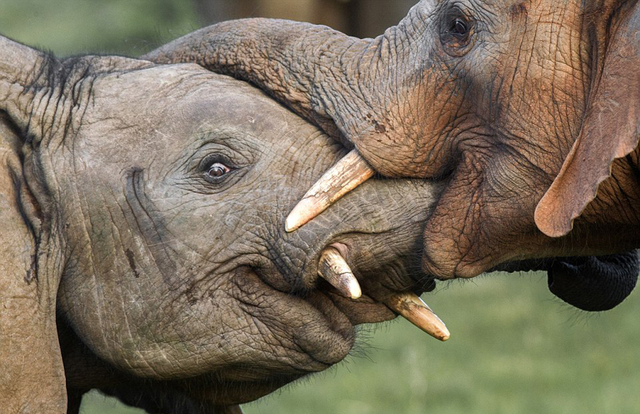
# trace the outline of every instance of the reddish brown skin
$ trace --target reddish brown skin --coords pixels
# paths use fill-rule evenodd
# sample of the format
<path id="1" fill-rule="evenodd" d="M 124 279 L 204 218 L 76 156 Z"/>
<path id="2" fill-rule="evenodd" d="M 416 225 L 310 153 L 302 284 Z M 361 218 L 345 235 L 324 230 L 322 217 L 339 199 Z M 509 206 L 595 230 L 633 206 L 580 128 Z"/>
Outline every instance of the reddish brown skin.
<path id="1" fill-rule="evenodd" d="M 447 179 L 448 184 L 425 227 L 423 270 L 442 278 L 475 276 L 501 263 L 518 259 L 572 255 L 604 254 L 640 246 L 639 178 L 637 156 L 623 157 L 637 146 L 640 115 L 640 74 L 634 70 L 640 63 L 637 40 L 640 21 L 637 1 L 598 1 L 508 0 L 451 2 L 422 0 L 401 23 L 376 39 L 354 39 L 327 28 L 300 23 L 260 19 L 227 22 L 200 30 L 151 53 L 148 57 L 160 62 L 189 61 L 251 81 L 347 145 L 354 145 L 376 170 L 384 175 Z M 567 160 L 573 167 L 562 168 L 577 138 L 584 147 L 599 145 L 624 149 L 584 168 L 587 186 L 564 185 L 561 194 L 548 197 L 550 209 L 533 220 L 536 207 L 553 182 L 564 183 L 578 161 Z M 550 221 L 558 214 L 561 225 L 570 230 L 572 216 L 580 215 L 569 235 L 565 229 L 552 238 L 541 232 L 561 228 Z M 452 35 L 455 18 L 465 19 L 469 30 L 463 38 Z M 594 203 L 595 190 L 615 157 L 613 176 L 605 181 Z M 600 124 L 599 113 L 607 116 L 606 124 Z M 616 206 L 604 212 L 601 206 Z"/>

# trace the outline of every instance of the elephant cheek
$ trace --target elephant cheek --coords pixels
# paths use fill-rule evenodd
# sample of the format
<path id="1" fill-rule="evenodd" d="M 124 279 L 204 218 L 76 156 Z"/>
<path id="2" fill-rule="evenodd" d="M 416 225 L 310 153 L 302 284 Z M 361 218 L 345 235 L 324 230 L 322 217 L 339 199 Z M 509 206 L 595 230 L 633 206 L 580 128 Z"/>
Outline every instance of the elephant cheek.
<path id="1" fill-rule="evenodd" d="M 477 237 L 472 234 L 465 234 L 460 231 L 459 221 L 453 215 L 442 218 L 432 218 L 426 226 L 424 236 L 424 248 L 422 266 L 424 272 L 439 279 L 464 278 L 475 277 L 490 267 L 491 257 L 484 256 L 484 260 L 476 260 L 477 255 L 484 252 L 479 252 L 470 245 L 469 241 Z"/>
<path id="2" fill-rule="evenodd" d="M 487 233 L 493 223 L 485 219 L 481 207 L 487 208 L 479 195 L 480 189 L 470 191 L 464 188 L 469 185 L 453 180 L 451 185 L 446 189 L 433 213 L 425 226 L 424 238 L 423 271 L 440 279 L 447 279 L 460 277 L 465 278 L 475 277 L 490 267 L 495 259 L 492 255 L 494 249 L 489 248 L 488 244 L 482 242 L 481 236 L 488 237 Z"/>

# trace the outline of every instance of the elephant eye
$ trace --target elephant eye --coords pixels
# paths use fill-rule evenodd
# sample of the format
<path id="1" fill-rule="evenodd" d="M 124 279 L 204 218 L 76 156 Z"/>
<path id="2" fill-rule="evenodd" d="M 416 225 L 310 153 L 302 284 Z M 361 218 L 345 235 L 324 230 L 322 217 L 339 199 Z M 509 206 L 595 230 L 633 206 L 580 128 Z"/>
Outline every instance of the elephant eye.
<path id="1" fill-rule="evenodd" d="M 469 27 L 468 22 L 460 18 L 456 18 L 451 22 L 451 26 L 448 31 L 454 36 L 463 39 L 469 35 Z"/>
<path id="2" fill-rule="evenodd" d="M 442 27 L 440 37 L 441 42 L 446 52 L 453 56 L 461 56 L 470 50 L 471 41 L 473 37 L 474 29 L 474 20 L 456 6 L 444 14 Z"/>
<path id="3" fill-rule="evenodd" d="M 210 183 L 215 184 L 221 183 L 226 177 L 236 169 L 230 162 L 223 157 L 215 155 L 204 159 L 201 165 L 201 169 L 204 180 Z"/>
<path id="4" fill-rule="evenodd" d="M 214 164 L 210 166 L 207 172 L 207 176 L 213 178 L 220 178 L 232 170 L 227 166 L 221 163 L 214 163 Z"/>

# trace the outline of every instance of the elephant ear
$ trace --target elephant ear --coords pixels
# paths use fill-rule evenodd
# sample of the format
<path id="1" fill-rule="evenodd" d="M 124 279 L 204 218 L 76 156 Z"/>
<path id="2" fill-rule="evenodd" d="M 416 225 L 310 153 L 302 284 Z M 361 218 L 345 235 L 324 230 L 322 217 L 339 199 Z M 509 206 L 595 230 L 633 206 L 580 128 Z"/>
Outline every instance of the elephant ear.
<path id="1" fill-rule="evenodd" d="M 32 76 L 38 76 L 38 65 L 43 62 L 42 55 L 31 49 L 0 37 L 0 140 L 0 368 L 0 411 L 10 413 L 66 413 L 66 396 L 64 372 L 56 326 L 56 296 L 59 278 L 47 278 L 37 270 L 44 262 L 45 254 L 38 254 L 39 234 L 38 208 L 24 178 L 23 167 L 20 154 L 23 146 L 18 131 L 33 121 L 25 109 L 29 107 L 29 94 L 26 81 Z"/>
<path id="2" fill-rule="evenodd" d="M 590 96 L 589 103 L 580 134 L 574 143 L 559 173 L 537 206 L 535 213 L 535 221 L 538 228 L 545 234 L 551 237 L 561 237 L 571 231 L 574 219 L 580 216 L 586 205 L 595 198 L 599 184 L 610 176 L 611 166 L 614 160 L 630 153 L 637 147 L 640 133 L 640 7 L 632 3 L 633 9 L 622 11 L 619 23 L 609 34 L 604 51 L 600 75 Z"/>
<path id="3" fill-rule="evenodd" d="M 26 190 L 17 149 L 19 145 L 18 137 L 8 126 L 6 120 L 0 117 L 0 219 L 0 315 L 0 365 L 2 369 L 0 376 L 0 404 L 5 412 L 19 413 L 26 412 L 38 412 L 59 413 L 66 412 L 66 400 L 64 372 L 58 342 L 55 315 L 55 304 L 57 283 L 40 279 L 36 271 L 36 245 L 33 229 L 25 218 L 26 210 L 30 209 L 24 205 Z"/>

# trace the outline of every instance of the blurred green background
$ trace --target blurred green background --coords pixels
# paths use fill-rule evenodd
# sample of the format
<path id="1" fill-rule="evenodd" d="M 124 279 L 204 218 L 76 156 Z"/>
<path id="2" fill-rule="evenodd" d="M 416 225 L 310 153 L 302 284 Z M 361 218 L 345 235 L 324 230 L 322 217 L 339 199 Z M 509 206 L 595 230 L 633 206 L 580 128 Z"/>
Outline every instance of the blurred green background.
<path id="1" fill-rule="evenodd" d="M 425 299 L 447 323 L 452 333 L 452 340 L 440 344 L 404 321 L 363 328 L 354 354 L 337 367 L 243 407 L 247 414 L 339 413 L 360 414 L 395 413 L 566 413 L 640 413 L 640 321 L 640 299 L 637 292 L 615 310 L 600 314 L 586 314 L 563 304 L 548 292 L 544 274 L 482 276 L 472 281 L 443 284 L 435 294 L 425 295 Z M 27 44 L 54 51 L 59 56 L 91 52 L 139 55 L 165 42 L 210 23 L 231 18 L 253 16 L 284 17 L 326 24 L 359 36 L 374 36 L 400 19 L 415 1 L 361 0 L 0 0 L 0 33 Z M 82 412 L 86 414 L 126 414 L 141 413 L 94 392 L 85 397 Z"/>

